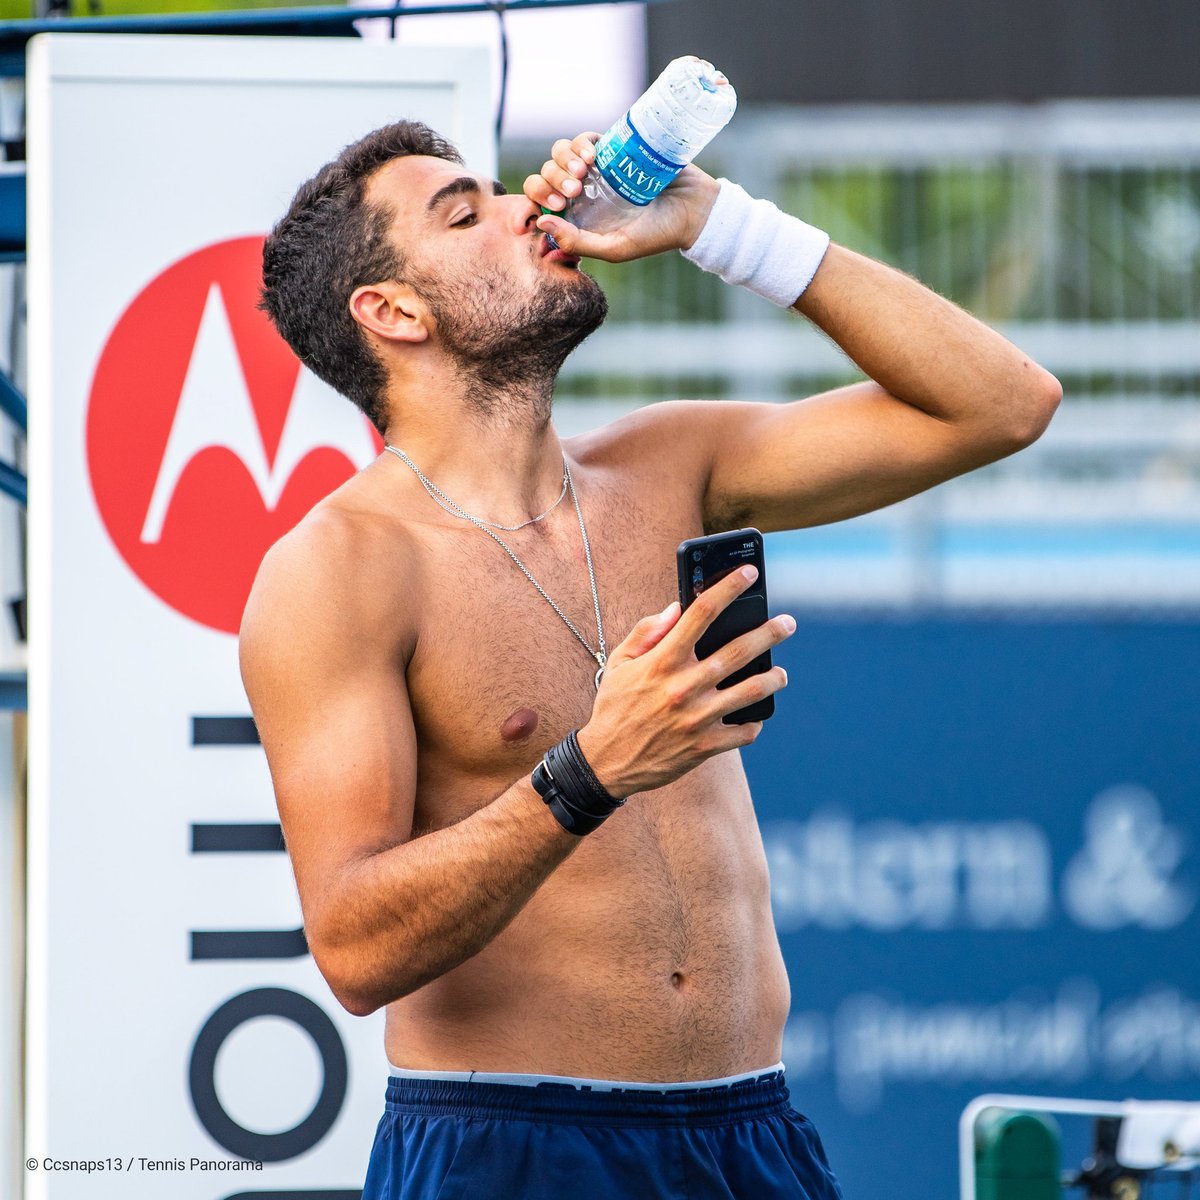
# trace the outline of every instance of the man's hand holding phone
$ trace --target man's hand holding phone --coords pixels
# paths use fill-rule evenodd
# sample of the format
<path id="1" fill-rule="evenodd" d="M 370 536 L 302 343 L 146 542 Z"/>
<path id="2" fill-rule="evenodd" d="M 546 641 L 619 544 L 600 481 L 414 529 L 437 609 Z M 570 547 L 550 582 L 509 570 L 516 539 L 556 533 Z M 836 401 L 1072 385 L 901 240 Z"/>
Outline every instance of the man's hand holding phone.
<path id="1" fill-rule="evenodd" d="M 624 796 L 665 786 L 714 755 L 752 743 L 762 730 L 762 721 L 726 725 L 722 718 L 771 696 L 787 685 L 786 672 L 779 665 L 723 689 L 718 684 L 795 632 L 795 620 L 782 614 L 730 641 L 703 659 L 697 659 L 696 644 L 722 612 L 756 582 L 757 568 L 746 565 L 731 572 L 698 595 L 685 612 L 676 601 L 658 615 L 641 619 L 609 657 L 589 722 L 578 733 L 579 744 L 598 779 L 611 795 Z"/>

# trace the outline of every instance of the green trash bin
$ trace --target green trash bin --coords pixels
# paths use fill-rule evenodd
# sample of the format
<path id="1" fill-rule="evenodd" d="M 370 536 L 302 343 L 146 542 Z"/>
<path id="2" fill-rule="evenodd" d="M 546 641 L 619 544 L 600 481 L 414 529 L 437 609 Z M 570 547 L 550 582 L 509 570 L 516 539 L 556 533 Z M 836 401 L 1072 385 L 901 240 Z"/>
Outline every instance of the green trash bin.
<path id="1" fill-rule="evenodd" d="M 1060 1200 L 1061 1139 L 1057 1124 L 1046 1115 L 997 1108 L 985 1108 L 975 1121 L 975 1167 L 977 1200 Z"/>

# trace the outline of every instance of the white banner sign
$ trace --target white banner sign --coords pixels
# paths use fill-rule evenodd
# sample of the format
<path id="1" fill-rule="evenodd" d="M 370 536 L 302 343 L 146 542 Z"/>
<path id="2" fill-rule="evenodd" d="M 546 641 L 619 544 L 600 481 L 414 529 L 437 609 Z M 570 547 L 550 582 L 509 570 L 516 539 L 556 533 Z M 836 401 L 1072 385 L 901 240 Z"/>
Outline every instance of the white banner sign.
<path id="1" fill-rule="evenodd" d="M 280 839 L 269 776 L 240 682 L 235 633 L 254 572 L 268 545 L 382 447 L 363 415 L 301 368 L 256 307 L 263 238 L 301 181 L 367 130 L 403 117 L 423 120 L 458 144 L 473 170 L 494 171 L 488 58 L 483 50 L 438 51 L 348 40 L 50 35 L 32 42 L 29 65 L 30 600 L 30 784 L 26 1193 L 29 1198 L 218 1200 L 257 1195 L 348 1200 L 359 1192 L 386 1079 L 381 1018 L 355 1020 L 339 1009 L 307 954 L 291 872 Z"/>

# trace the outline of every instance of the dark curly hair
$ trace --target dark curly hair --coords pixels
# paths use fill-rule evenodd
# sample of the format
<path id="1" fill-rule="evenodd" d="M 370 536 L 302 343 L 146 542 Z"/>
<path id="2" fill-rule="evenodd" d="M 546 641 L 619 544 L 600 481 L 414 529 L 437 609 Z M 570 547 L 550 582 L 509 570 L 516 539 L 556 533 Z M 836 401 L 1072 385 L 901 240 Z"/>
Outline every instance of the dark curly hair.
<path id="1" fill-rule="evenodd" d="M 365 202 L 368 179 L 389 161 L 411 155 L 434 156 L 460 165 L 463 161 L 456 148 L 428 127 L 417 121 L 400 121 L 373 131 L 349 146 L 298 190 L 289 208 L 265 242 L 263 254 L 263 284 L 260 306 L 302 362 L 321 378 L 354 402 L 383 434 L 387 423 L 386 375 L 382 364 L 349 309 L 349 296 L 360 285 L 400 278 L 404 258 L 388 237 L 394 215 L 386 205 Z"/>

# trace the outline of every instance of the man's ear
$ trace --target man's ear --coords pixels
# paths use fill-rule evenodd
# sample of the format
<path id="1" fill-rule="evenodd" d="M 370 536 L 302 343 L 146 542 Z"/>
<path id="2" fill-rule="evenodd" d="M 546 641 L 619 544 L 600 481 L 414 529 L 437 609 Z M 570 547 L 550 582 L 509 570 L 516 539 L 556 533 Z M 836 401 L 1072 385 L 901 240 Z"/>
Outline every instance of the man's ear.
<path id="1" fill-rule="evenodd" d="M 350 296 L 349 306 L 354 319 L 367 330 L 388 341 L 418 343 L 428 339 L 430 322 L 427 308 L 418 295 L 409 285 L 394 281 L 359 286 Z"/>

